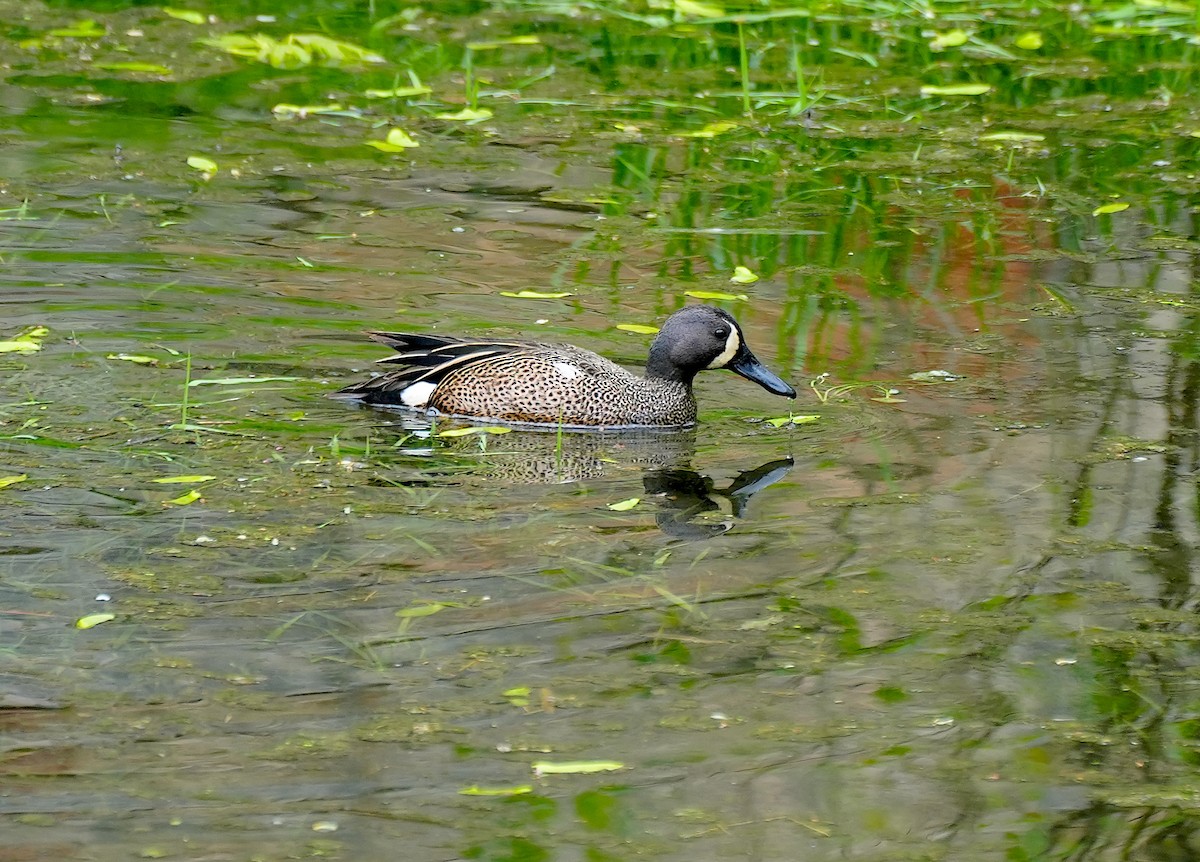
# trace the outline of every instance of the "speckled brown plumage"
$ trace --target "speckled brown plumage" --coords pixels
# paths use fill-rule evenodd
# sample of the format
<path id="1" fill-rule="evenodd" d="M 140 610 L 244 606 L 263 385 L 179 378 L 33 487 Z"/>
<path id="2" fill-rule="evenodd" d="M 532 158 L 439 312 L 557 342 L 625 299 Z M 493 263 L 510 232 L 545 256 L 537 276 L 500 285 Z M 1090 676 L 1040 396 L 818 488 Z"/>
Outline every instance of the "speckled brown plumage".
<path id="1" fill-rule="evenodd" d="M 739 326 L 725 311 L 707 306 L 690 306 L 670 317 L 652 345 L 645 378 L 639 376 L 592 352 L 567 344 L 478 341 L 428 335 L 376 332 L 371 337 L 398 350 L 399 354 L 379 361 L 397 364 L 400 368 L 339 391 L 338 395 L 355 398 L 372 405 L 410 407 L 449 415 L 504 422 L 615 428 L 688 426 L 696 422 L 697 410 L 691 384 L 696 373 L 706 368 L 727 367 L 777 393 L 794 397 L 794 390 L 761 365 L 745 345 Z"/>

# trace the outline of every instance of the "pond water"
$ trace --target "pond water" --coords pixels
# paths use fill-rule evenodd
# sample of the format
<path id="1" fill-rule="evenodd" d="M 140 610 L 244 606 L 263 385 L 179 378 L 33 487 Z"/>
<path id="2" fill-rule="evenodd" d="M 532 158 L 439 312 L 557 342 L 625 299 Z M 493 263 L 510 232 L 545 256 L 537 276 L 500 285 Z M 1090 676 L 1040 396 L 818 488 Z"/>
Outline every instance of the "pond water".
<path id="1" fill-rule="evenodd" d="M 728 4 L 615 2 L 302 4 L 262 21 L 256 4 L 214 3 L 195 21 L 129 3 L 8 4 L 0 87 L 0 736 L 0 859 L 823 860 L 1188 860 L 1200 858 L 1200 634 L 1197 630 L 1200 122 L 1197 20 L 1182 4 Z M 372 328 L 572 342 L 637 367 L 652 336 L 626 330 L 702 300 L 735 313 L 757 355 L 801 392 L 791 403 L 723 371 L 700 375 L 698 428 L 671 434 L 478 433 L 326 398 L 386 355 L 361 334 Z M 268 33 L 260 62 L 198 39 Z M 295 49 L 287 34 L 317 33 L 368 48 Z M 419 147 L 369 148 L 400 127 Z"/>

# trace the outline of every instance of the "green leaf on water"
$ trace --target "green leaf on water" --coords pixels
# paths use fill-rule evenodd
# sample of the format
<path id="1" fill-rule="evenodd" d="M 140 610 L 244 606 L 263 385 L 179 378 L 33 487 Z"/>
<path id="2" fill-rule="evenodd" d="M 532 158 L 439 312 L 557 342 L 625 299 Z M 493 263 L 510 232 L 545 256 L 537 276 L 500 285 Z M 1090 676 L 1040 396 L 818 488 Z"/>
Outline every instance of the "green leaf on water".
<path id="1" fill-rule="evenodd" d="M 540 38 L 536 35 L 531 34 L 527 35 L 520 35 L 494 40 L 471 42 L 467 44 L 468 48 L 475 51 L 484 50 L 489 50 L 511 45 L 527 45 L 540 44 Z"/>
<path id="2" fill-rule="evenodd" d="M 477 796 L 509 796 L 525 794 L 534 792 L 532 785 L 515 785 L 511 787 L 500 787 L 486 788 L 475 785 L 457 791 L 460 795 Z"/>
<path id="3" fill-rule="evenodd" d="M 587 774 L 619 770 L 625 768 L 625 764 L 614 761 L 587 761 L 559 762 L 537 761 L 532 764 L 532 768 L 537 775 L 561 774 Z"/>
<path id="4" fill-rule="evenodd" d="M 40 340 L 49 334 L 49 328 L 39 325 L 33 325 L 20 330 L 11 340 L 0 341 L 0 353 L 32 353 L 41 349 Z"/>
<path id="5" fill-rule="evenodd" d="M 722 6 L 714 3 L 700 2 L 696 0 L 674 0 L 675 10 L 680 16 L 698 18 L 718 18 L 725 15 L 725 11 Z"/>
<path id="6" fill-rule="evenodd" d="M 984 84 L 960 84 L 947 86 L 927 85 L 920 87 L 920 93 L 924 96 L 973 96 L 986 94 L 994 88 L 990 85 Z"/>
<path id="7" fill-rule="evenodd" d="M 208 379 L 195 379 L 188 382 L 188 387 L 193 387 L 205 385 L 237 385 L 278 381 L 294 381 L 302 379 L 298 377 L 276 376 L 268 376 L 264 377 L 235 377 Z"/>
<path id="8" fill-rule="evenodd" d="M 6 488 L 24 481 L 28 479 L 28 474 L 19 474 L 0 477 L 0 489 Z"/>
<path id="9" fill-rule="evenodd" d="M 203 13 L 193 10 L 169 7 L 165 7 L 161 10 L 168 16 L 194 24 L 199 25 L 207 23 L 207 19 Z"/>
<path id="10" fill-rule="evenodd" d="M 201 44 L 216 48 L 230 54 L 253 59 L 281 69 L 295 69 L 314 64 L 331 67 L 341 67 L 371 63 L 386 62 L 383 57 L 355 44 L 332 39 L 321 34 L 290 34 L 280 40 L 264 34 L 227 34 L 217 37 L 200 40 Z"/>
<path id="11" fill-rule="evenodd" d="M 86 630 L 106 622 L 114 620 L 117 617 L 112 613 L 98 613 L 85 616 L 77 619 L 74 625 L 77 629 Z"/>
<path id="12" fill-rule="evenodd" d="M 1018 35 L 1013 43 L 1019 48 L 1032 51 L 1041 49 L 1044 44 L 1044 39 L 1041 33 L 1037 31 L 1027 31 Z"/>
<path id="13" fill-rule="evenodd" d="M 202 172 L 212 174 L 216 173 L 219 169 L 216 162 L 204 156 L 194 155 L 188 157 L 186 162 L 189 167 Z"/>
<path id="14" fill-rule="evenodd" d="M 69 27 L 51 30 L 48 35 L 61 38 L 74 38 L 93 39 L 103 37 L 106 33 L 106 29 L 97 25 L 93 19 L 84 19 Z"/>
<path id="15" fill-rule="evenodd" d="M 930 50 L 936 52 L 944 51 L 948 48 L 961 46 L 969 40 L 970 35 L 967 31 L 960 29 L 956 29 L 940 33 L 931 40 L 929 44 Z"/>
<path id="16" fill-rule="evenodd" d="M 214 480 L 217 476 L 199 475 L 189 475 L 170 477 L 163 477 L 150 480 L 154 483 L 159 484 L 193 484 L 199 482 Z"/>
<path id="17" fill-rule="evenodd" d="M 685 295 L 691 297 L 704 300 L 723 301 L 746 301 L 750 298 L 745 294 L 733 294 L 714 291 L 696 290 L 694 291 L 686 291 Z"/>
<path id="18" fill-rule="evenodd" d="M 131 62 L 124 62 L 98 63 L 94 64 L 95 68 L 112 71 L 121 71 L 142 72 L 160 75 L 169 75 L 173 71 L 167 67 L 154 63 L 130 61 Z"/>
<path id="19" fill-rule="evenodd" d="M 617 329 L 633 333 L 642 334 L 655 334 L 659 332 L 659 328 L 654 326 L 642 324 L 630 323 L 616 324 Z"/>
<path id="20" fill-rule="evenodd" d="M 635 497 L 607 505 L 610 510 L 622 512 L 630 510 L 636 507 L 640 503 L 641 498 Z"/>
<path id="21" fill-rule="evenodd" d="M 499 434 L 510 433 L 513 429 L 503 426 L 471 426 L 473 427 L 450 429 L 445 431 L 439 432 L 437 436 L 446 438 L 450 438 L 488 434 Z"/>
<path id="22" fill-rule="evenodd" d="M 312 115 L 319 115 L 344 113 L 346 109 L 338 103 L 332 103 L 320 105 L 297 105 L 286 103 L 279 103 L 272 108 L 272 113 L 281 118 L 295 117 L 302 118 Z"/>
<path id="23" fill-rule="evenodd" d="M 558 299 L 567 297 L 573 294 L 569 292 L 542 292 L 530 290 L 521 290 L 519 291 L 500 291 L 500 295 L 505 297 L 527 299 Z"/>
<path id="24" fill-rule="evenodd" d="M 464 108 L 459 111 L 451 113 L 447 112 L 435 114 L 435 118 L 444 120 L 459 121 L 470 123 L 476 123 L 489 119 L 493 116 L 493 112 L 489 109 L 483 108 L 474 109 L 470 108 Z"/>
<path id="25" fill-rule="evenodd" d="M 290 34 L 283 41 L 306 48 L 321 65 L 338 67 L 368 63 L 376 64 L 386 62 L 385 58 L 364 47 L 351 43 L 333 39 L 322 34 L 312 33 L 308 34 Z"/>
<path id="26" fill-rule="evenodd" d="M 366 145 L 374 147 L 385 152 L 401 152 L 409 148 L 419 147 L 421 145 L 402 129 L 398 128 L 392 128 L 384 141 L 373 140 L 365 141 Z"/>
<path id="27" fill-rule="evenodd" d="M 433 91 L 428 86 L 409 86 L 407 87 L 399 87 L 388 89 L 367 89 L 364 95 L 368 98 L 402 98 L 429 94 Z"/>
<path id="28" fill-rule="evenodd" d="M 403 619 L 409 619 L 430 616 L 448 608 L 457 606 L 451 603 L 433 602 L 423 604 L 416 605 L 401 609 L 395 612 L 395 615 Z"/>
<path id="29" fill-rule="evenodd" d="M 180 506 L 185 506 L 190 504 L 201 498 L 201 493 L 193 488 L 186 493 L 176 498 L 169 500 L 169 503 Z"/>
<path id="30" fill-rule="evenodd" d="M 136 364 L 151 365 L 158 365 L 159 359 L 152 357 L 143 355 L 120 353 L 115 354 L 107 354 L 105 359 L 113 360 L 128 361 Z"/>
<path id="31" fill-rule="evenodd" d="M 741 266 L 736 266 L 733 274 L 730 279 L 731 282 L 742 284 L 750 284 L 759 280 L 759 276 L 747 267 Z"/>
<path id="32" fill-rule="evenodd" d="M 821 417 L 815 414 L 808 414 L 804 415 L 793 415 L 768 419 L 766 422 L 776 428 L 782 427 L 786 425 L 796 425 L 807 424 L 818 421 Z"/>
<path id="33" fill-rule="evenodd" d="M 993 141 L 1023 143 L 1027 142 L 1031 143 L 1045 141 L 1045 136 L 1041 134 L 1035 133 L 1015 131 L 1000 131 L 979 136 L 979 141 Z"/>
<path id="34" fill-rule="evenodd" d="M 1098 207 L 1091 212 L 1093 216 L 1118 213 L 1130 208 L 1130 204 L 1126 202 L 1113 202 L 1115 203 L 1106 204 Z"/>
<path id="35" fill-rule="evenodd" d="M 701 129 L 688 132 L 677 133 L 681 137 L 709 139 L 739 127 L 738 123 L 730 121 L 716 121 L 706 125 Z"/>

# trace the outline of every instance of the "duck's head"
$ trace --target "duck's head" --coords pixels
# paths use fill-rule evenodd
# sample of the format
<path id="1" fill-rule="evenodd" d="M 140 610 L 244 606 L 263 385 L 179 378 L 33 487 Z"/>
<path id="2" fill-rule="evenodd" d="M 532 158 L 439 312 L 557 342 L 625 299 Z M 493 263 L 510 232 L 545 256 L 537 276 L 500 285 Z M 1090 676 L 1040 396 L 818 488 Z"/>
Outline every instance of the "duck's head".
<path id="1" fill-rule="evenodd" d="M 700 305 L 686 307 L 669 317 L 652 343 L 647 364 L 647 377 L 668 379 L 689 384 L 701 370 L 726 368 L 776 394 L 795 398 L 795 390 L 758 360 L 746 344 L 741 328 L 730 314 L 716 307 Z"/>

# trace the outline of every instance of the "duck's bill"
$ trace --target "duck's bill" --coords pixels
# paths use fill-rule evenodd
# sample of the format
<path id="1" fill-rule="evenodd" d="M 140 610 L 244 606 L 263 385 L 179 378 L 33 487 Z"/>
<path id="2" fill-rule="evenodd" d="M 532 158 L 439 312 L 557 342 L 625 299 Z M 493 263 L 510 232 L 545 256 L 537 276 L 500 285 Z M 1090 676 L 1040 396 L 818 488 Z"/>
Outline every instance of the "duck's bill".
<path id="1" fill-rule="evenodd" d="M 771 393 L 792 398 L 796 397 L 796 392 L 793 387 L 788 384 L 764 365 L 747 349 L 742 350 L 725 366 L 741 376 L 758 384 Z"/>

